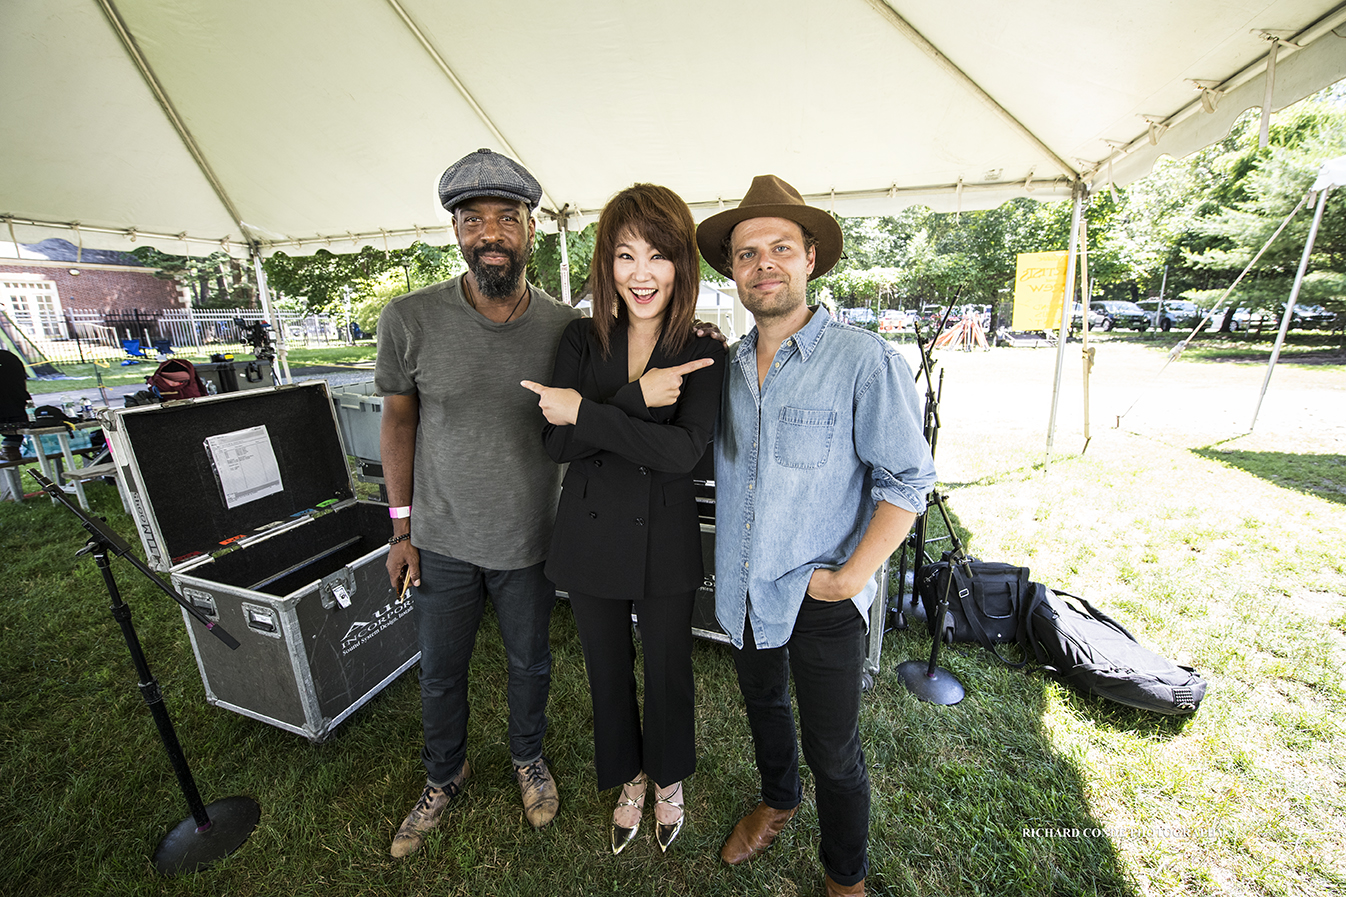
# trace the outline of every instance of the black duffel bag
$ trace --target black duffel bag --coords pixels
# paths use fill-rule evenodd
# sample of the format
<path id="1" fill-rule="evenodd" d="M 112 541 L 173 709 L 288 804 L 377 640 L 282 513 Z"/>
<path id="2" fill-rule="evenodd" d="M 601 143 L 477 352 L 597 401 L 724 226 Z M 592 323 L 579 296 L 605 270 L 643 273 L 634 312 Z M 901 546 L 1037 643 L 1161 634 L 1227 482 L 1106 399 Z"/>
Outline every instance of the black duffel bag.
<path id="1" fill-rule="evenodd" d="M 1028 568 L 997 562 L 970 560 L 965 563 L 951 563 L 947 553 L 944 560 L 921 567 L 918 583 L 918 590 L 926 612 L 928 629 L 933 637 L 938 630 L 945 643 L 963 642 L 978 643 L 1010 666 L 1023 666 L 1022 662 L 1010 660 L 1000 653 L 996 645 L 1019 642 L 1021 624 L 1030 589 Z M 936 620 L 939 602 L 947 593 L 948 611 L 943 621 Z"/>
<path id="2" fill-rule="evenodd" d="M 1167 715 L 1187 714 L 1196 711 L 1207 689 L 1206 683 L 1191 667 L 1181 666 L 1138 643 L 1125 628 L 1083 599 L 1035 583 L 1027 604 L 1020 640 L 1027 652 L 1059 680 L 1076 688 L 1122 704 Z"/>

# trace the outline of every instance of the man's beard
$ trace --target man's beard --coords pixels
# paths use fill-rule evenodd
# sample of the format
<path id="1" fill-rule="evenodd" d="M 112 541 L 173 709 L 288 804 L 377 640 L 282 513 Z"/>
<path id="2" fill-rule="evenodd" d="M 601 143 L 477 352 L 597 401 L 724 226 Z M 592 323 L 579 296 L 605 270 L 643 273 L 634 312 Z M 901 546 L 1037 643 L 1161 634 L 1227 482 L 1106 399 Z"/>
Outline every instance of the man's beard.
<path id="1" fill-rule="evenodd" d="M 800 287 L 791 280 L 784 291 L 769 299 L 760 299 L 757 295 L 746 290 L 739 290 L 740 303 L 758 320 L 774 318 L 782 318 L 794 313 L 802 305 L 807 305 L 807 286 Z"/>
<path id="2" fill-rule="evenodd" d="M 487 245 L 478 247 L 472 251 L 467 261 L 475 280 L 478 291 L 487 299 L 498 300 L 512 298 L 517 290 L 532 251 L 531 245 L 527 247 L 521 255 L 501 245 Z M 504 266 L 489 265 L 481 262 L 480 256 L 487 251 L 508 255 L 509 263 Z"/>

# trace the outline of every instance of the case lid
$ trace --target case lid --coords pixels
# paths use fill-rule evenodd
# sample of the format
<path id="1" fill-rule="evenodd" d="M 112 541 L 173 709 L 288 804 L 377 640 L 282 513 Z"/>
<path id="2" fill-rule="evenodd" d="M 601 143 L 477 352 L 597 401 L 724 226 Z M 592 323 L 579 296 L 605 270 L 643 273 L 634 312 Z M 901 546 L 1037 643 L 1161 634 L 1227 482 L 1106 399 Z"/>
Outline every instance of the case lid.
<path id="1" fill-rule="evenodd" d="M 316 381 L 277 389 L 251 390 L 158 405 L 114 410 L 112 415 L 134 457 L 147 511 L 157 524 L 173 567 L 198 556 L 214 553 L 244 538 L 276 528 L 354 498 L 354 488 L 325 381 Z"/>

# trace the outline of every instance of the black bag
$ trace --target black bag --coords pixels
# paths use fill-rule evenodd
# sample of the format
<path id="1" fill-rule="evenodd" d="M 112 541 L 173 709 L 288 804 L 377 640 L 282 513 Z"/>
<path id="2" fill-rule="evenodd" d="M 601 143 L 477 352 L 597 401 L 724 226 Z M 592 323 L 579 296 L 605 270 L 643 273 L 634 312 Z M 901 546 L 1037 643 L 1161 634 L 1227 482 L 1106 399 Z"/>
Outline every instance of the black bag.
<path id="1" fill-rule="evenodd" d="M 37 427 L 58 427 L 64 425 L 73 429 L 73 425 L 79 423 L 79 419 L 70 416 L 61 408 L 51 405 L 41 405 L 34 408 L 34 418 L 30 426 Z"/>
<path id="2" fill-rule="evenodd" d="M 1028 568 L 997 562 L 969 561 L 966 569 L 962 564 L 951 564 L 947 555 L 943 561 L 921 567 L 918 588 L 926 613 L 928 629 L 933 637 L 938 629 L 946 643 L 977 642 L 1010 666 L 1023 666 L 1022 662 L 1010 661 L 994 646 L 1019 641 L 1019 632 L 1030 585 Z M 938 604 L 948 589 L 948 611 L 943 621 L 935 620 Z"/>
<path id="3" fill-rule="evenodd" d="M 1137 708 L 1169 715 L 1193 713 L 1206 693 L 1206 682 L 1190 668 L 1181 666 L 1139 644 L 1127 630 L 1083 599 L 1050 590 L 1033 582 L 1021 630 L 1020 644 L 1055 676 L 1079 690 Z"/>

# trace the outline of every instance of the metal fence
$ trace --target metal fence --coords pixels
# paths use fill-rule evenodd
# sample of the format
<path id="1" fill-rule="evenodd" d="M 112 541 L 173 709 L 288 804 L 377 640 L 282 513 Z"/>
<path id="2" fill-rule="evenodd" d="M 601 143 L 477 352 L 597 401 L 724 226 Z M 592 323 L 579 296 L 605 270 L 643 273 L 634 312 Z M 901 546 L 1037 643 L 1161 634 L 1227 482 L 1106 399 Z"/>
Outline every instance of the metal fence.
<path id="1" fill-rule="evenodd" d="M 110 313 L 84 309 L 65 309 L 64 336 L 27 336 L 27 344 L 55 365 L 118 361 L 134 356 L 154 357 L 160 353 L 199 354 L 252 352 L 247 330 L 265 317 L 261 311 L 253 309 L 219 309 L 201 310 L 189 308 L 147 311 L 138 310 Z M 280 311 L 271 322 L 273 338 L 278 344 L 282 336 L 289 348 L 334 345 L 346 341 L 341 326 L 325 315 L 309 315 Z"/>

